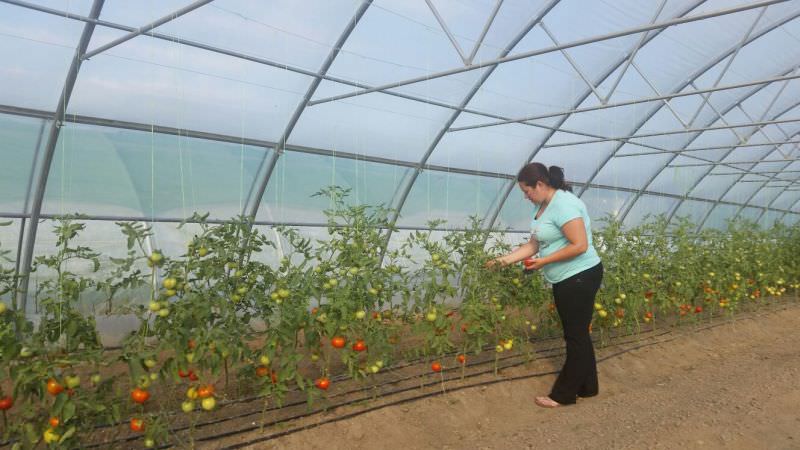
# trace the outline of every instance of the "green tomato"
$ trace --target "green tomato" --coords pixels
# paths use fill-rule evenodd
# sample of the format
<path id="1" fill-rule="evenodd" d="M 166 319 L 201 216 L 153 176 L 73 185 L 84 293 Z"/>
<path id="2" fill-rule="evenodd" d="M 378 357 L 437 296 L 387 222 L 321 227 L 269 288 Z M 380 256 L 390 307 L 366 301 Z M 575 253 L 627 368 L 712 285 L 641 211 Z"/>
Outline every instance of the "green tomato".
<path id="1" fill-rule="evenodd" d="M 33 355 L 33 351 L 30 348 L 26 347 L 22 347 L 20 351 L 20 357 L 25 358 L 27 358 Z"/>
<path id="2" fill-rule="evenodd" d="M 430 311 L 426 314 L 426 320 L 430 322 L 434 322 L 437 318 L 437 314 L 434 310 Z"/>
<path id="3" fill-rule="evenodd" d="M 80 377 L 76 375 L 74 376 L 67 376 L 65 377 L 65 381 L 67 388 L 72 389 L 77 388 L 80 384 Z"/>
<path id="4" fill-rule="evenodd" d="M 165 309 L 161 309 L 158 311 L 158 315 L 163 318 L 168 316 L 169 314 L 169 309 L 163 308 Z"/>
<path id="5" fill-rule="evenodd" d="M 366 316 L 366 312 L 362 310 L 360 310 L 355 313 L 355 318 L 360 320 L 365 318 Z"/>
<path id="6" fill-rule="evenodd" d="M 332 278 L 328 280 L 328 283 L 333 287 L 337 286 L 338 284 L 338 283 L 337 279 L 333 278 Z"/>
<path id="7" fill-rule="evenodd" d="M 278 292 L 278 296 L 283 299 L 285 299 L 289 297 L 290 295 L 290 291 L 286 289 L 279 289 Z"/>
<path id="8" fill-rule="evenodd" d="M 237 289 L 237 293 L 240 295 L 244 295 L 248 292 L 248 288 L 246 287 L 240 287 Z"/>
<path id="9" fill-rule="evenodd" d="M 381 369 L 376 365 L 372 365 L 371 367 L 370 365 L 370 370 L 373 374 L 378 372 Z"/>
<path id="10" fill-rule="evenodd" d="M 177 284 L 177 280 L 174 278 L 170 277 L 163 280 L 162 285 L 165 289 L 170 290 L 175 289 L 175 288 Z"/>
<path id="11" fill-rule="evenodd" d="M 262 355 L 259 359 L 260 364 L 264 366 L 268 366 L 270 363 L 270 358 L 267 356 L 269 355 Z"/>
<path id="12" fill-rule="evenodd" d="M 144 446 L 147 448 L 152 448 L 155 446 L 155 442 L 154 440 L 150 438 L 146 438 L 144 441 Z"/>
<path id="13" fill-rule="evenodd" d="M 191 400 L 187 400 L 183 402 L 182 401 L 181 408 L 184 413 L 191 413 L 195 408 L 195 402 Z"/>
<path id="14" fill-rule="evenodd" d="M 98 374 L 93 374 L 90 379 L 91 382 L 95 385 L 99 384 L 101 380 L 101 376 Z"/>
<path id="15" fill-rule="evenodd" d="M 379 360 L 375 362 L 375 365 L 379 368 L 381 368 L 385 365 L 384 364 L 383 360 Z"/>
<path id="16" fill-rule="evenodd" d="M 374 288 L 369 288 L 368 292 L 372 295 L 376 295 L 378 294 L 378 290 Z"/>
<path id="17" fill-rule="evenodd" d="M 359 269 L 356 267 L 352 267 L 349 269 L 349 273 L 352 275 L 356 275 L 358 273 Z"/>
<path id="18" fill-rule="evenodd" d="M 319 360 L 319 355 L 317 354 L 312 354 L 310 358 L 311 358 L 311 360 L 315 362 Z"/>
<path id="19" fill-rule="evenodd" d="M 274 292 L 270 294 L 270 296 L 271 300 L 275 301 L 279 299 L 280 298 L 277 292 Z"/>
<path id="20" fill-rule="evenodd" d="M 156 251 L 153 251 L 149 257 L 149 259 L 153 264 L 157 264 L 161 262 L 163 260 L 163 256 L 160 252 Z"/>
<path id="21" fill-rule="evenodd" d="M 187 362 L 191 364 L 192 363 L 194 362 L 195 357 L 195 353 L 193 352 L 187 352 L 185 356 Z"/>
<path id="22" fill-rule="evenodd" d="M 0 303 L 0 314 L 2 314 L 6 312 L 7 308 L 6 304 L 1 302 Z"/>
<path id="23" fill-rule="evenodd" d="M 155 360 L 151 359 L 146 359 L 144 362 L 144 366 L 148 368 L 149 369 L 154 368 L 157 363 Z"/>
<path id="24" fill-rule="evenodd" d="M 207 255 L 208 254 L 208 250 L 204 247 L 200 247 L 198 250 L 198 255 L 201 257 L 203 257 Z"/>
<path id="25" fill-rule="evenodd" d="M 155 301 L 151 301 L 149 304 L 149 310 L 153 312 L 157 312 L 161 309 L 161 305 L 160 303 Z"/>
<path id="26" fill-rule="evenodd" d="M 149 376 L 147 375 L 142 375 L 138 378 L 137 383 L 137 385 L 141 388 L 143 389 L 147 389 L 151 384 L 151 380 Z"/>
<path id="27" fill-rule="evenodd" d="M 158 373 L 153 372 L 155 373 L 150 373 L 149 376 L 150 380 L 155 381 L 157 380 L 159 376 Z"/>
<path id="28" fill-rule="evenodd" d="M 216 399 L 213 397 L 207 397 L 202 400 L 201 405 L 204 410 L 209 411 L 210 411 L 214 409 L 216 405 Z"/>

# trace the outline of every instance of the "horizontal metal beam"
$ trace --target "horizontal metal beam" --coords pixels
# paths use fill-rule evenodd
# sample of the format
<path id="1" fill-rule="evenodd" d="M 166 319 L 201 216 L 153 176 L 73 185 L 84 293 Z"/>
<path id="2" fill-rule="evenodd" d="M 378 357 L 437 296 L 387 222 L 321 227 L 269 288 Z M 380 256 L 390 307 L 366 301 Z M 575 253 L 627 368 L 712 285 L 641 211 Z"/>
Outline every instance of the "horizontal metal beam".
<path id="1" fill-rule="evenodd" d="M 800 78 L 800 74 L 795 74 L 758 80 L 706 89 L 700 89 L 650 97 L 645 97 L 626 101 L 559 111 L 555 112 L 530 116 L 514 119 L 502 120 L 480 124 L 476 124 L 467 126 L 450 128 L 448 132 L 454 132 L 517 123 L 527 123 L 531 121 L 562 116 L 569 114 L 574 114 L 608 109 L 629 106 L 638 104 L 663 101 L 675 98 L 697 95 L 720 91 L 737 89 L 771 83 L 796 79 Z"/>
<path id="2" fill-rule="evenodd" d="M 717 173 L 711 173 L 706 176 L 737 175 L 751 175 L 766 176 L 769 174 L 794 173 L 800 173 L 800 170 L 787 170 L 785 171 L 760 171 L 754 172 L 750 171 L 746 172 L 739 172 Z"/>
<path id="3" fill-rule="evenodd" d="M 196 1 L 180 9 L 162 17 L 127 34 L 95 49 L 87 52 L 82 56 L 82 60 L 88 60 L 88 59 L 138 36 L 148 32 L 162 25 L 178 18 L 215 0 L 196 0 Z"/>
<path id="4" fill-rule="evenodd" d="M 782 145 L 795 144 L 800 143 L 800 140 L 788 140 L 790 141 L 758 143 L 750 143 L 731 145 L 714 146 L 708 147 L 692 148 L 688 148 L 680 150 L 668 150 L 625 154 L 613 156 L 616 158 L 650 155 L 657 154 L 665 154 L 693 152 L 715 150 L 739 148 L 752 147 L 773 147 Z"/>
<path id="5" fill-rule="evenodd" d="M 309 103 L 310 106 L 367 94 L 374 92 L 380 92 L 390 89 L 475 70 L 558 51 L 565 49 L 582 46 L 594 43 L 672 26 L 741 12 L 787 1 L 788 0 L 768 0 L 702 14 L 674 19 L 652 24 L 630 28 L 618 32 L 572 41 L 568 43 L 511 55 L 479 63 L 429 74 L 401 81 L 386 84 L 345 94 L 320 99 Z"/>
<path id="6" fill-rule="evenodd" d="M 800 161 L 800 159 L 774 159 L 772 160 L 765 160 L 743 161 L 731 161 L 719 162 L 697 163 L 680 164 L 670 165 L 665 166 L 671 168 L 682 167 L 712 166 L 719 165 L 726 165 L 749 164 L 771 163 L 792 162 Z M 743 173 L 740 175 L 746 175 L 749 173 Z"/>
<path id="7" fill-rule="evenodd" d="M 166 34 L 150 31 L 146 36 L 211 52 L 307 76 L 359 88 L 370 88 L 370 85 L 325 74 L 320 75 L 316 72 L 286 64 L 201 43 Z M 64 18 L 75 20 L 124 31 L 135 31 L 136 28 L 107 21 L 90 18 L 72 13 L 29 3 L 22 0 L 0 0 L 0 2 Z M 491 119 L 508 120 L 508 117 L 488 112 L 450 104 L 435 100 L 397 92 L 386 92 L 386 94 L 403 99 L 461 112 L 465 112 Z M 567 133 L 591 137 L 603 137 L 566 128 L 560 128 L 556 130 Z M 555 128 L 546 125 L 533 123 L 525 123 L 525 125 L 543 129 L 555 130 Z"/>
<path id="8" fill-rule="evenodd" d="M 113 221 L 134 221 L 175 223 L 186 222 L 188 218 L 166 217 L 155 217 L 112 215 L 86 215 L 86 220 Z M 704 198 L 691 196 L 685 197 L 681 195 L 654 191 L 642 191 L 642 195 L 679 199 L 685 198 L 692 201 L 705 202 L 713 205 L 718 203 L 735 206 L 747 206 L 741 203 L 726 201 L 715 201 Z M 639 193 L 639 189 L 591 183 L 587 187 L 586 183 L 567 181 L 574 187 L 583 187 L 594 189 L 631 193 Z M 254 221 L 255 225 L 278 225 L 295 226 L 326 227 L 327 223 L 308 222 Z M 25 219 L 30 217 L 29 213 L 0 212 L 0 218 Z M 55 214 L 40 214 L 41 219 L 53 219 L 64 216 Z M 223 219 L 209 219 L 207 223 L 223 223 L 228 221 Z M 787 209 L 770 208 L 771 211 L 784 212 L 793 212 Z M 426 227 L 397 227 L 401 229 L 423 229 Z M 514 178 L 510 174 L 503 177 Z"/>
<path id="9" fill-rule="evenodd" d="M 759 127 L 783 123 L 787 123 L 800 122 L 800 118 L 792 118 L 790 119 L 780 119 L 768 121 L 751 122 L 739 124 L 721 125 L 699 128 L 676 130 L 671 130 L 659 132 L 636 134 L 628 136 L 614 137 L 582 141 L 575 141 L 553 144 L 548 144 L 541 147 L 548 148 L 583 145 L 604 142 L 663 136 L 702 132 L 749 127 Z"/>

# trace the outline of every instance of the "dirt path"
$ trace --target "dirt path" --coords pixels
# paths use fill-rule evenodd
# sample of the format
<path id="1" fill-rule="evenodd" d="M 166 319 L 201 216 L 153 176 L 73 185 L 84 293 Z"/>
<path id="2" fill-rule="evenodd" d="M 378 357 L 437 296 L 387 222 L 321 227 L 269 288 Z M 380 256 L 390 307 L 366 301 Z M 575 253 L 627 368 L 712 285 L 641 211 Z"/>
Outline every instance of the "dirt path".
<path id="1" fill-rule="evenodd" d="M 759 316 L 742 317 L 735 322 L 696 332 L 678 332 L 674 340 L 632 351 L 600 362 L 601 396 L 581 401 L 578 405 L 550 410 L 538 408 L 533 403 L 533 396 L 548 392 L 553 376 L 505 382 L 489 386 L 466 389 L 398 406 L 394 406 L 252 446 L 261 449 L 468 449 L 584 448 L 669 449 L 679 448 L 774 449 L 800 449 L 800 347 L 795 332 L 800 328 L 800 304 Z M 530 368 L 508 369 L 511 376 L 560 367 L 560 360 L 539 360 Z M 609 355 L 620 349 L 607 348 L 598 355 Z M 241 442 L 255 436 L 241 436 Z"/>

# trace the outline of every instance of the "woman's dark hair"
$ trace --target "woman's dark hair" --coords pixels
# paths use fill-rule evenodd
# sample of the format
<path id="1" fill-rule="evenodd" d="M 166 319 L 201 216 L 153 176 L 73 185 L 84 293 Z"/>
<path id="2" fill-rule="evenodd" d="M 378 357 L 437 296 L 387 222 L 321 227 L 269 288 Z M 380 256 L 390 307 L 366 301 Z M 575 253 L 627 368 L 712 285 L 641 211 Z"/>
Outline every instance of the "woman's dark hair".
<path id="1" fill-rule="evenodd" d="M 549 169 L 544 165 L 537 162 L 527 164 L 521 169 L 517 176 L 517 181 L 525 184 L 531 187 L 535 187 L 537 182 L 540 181 L 551 187 L 571 192 L 572 188 L 566 182 L 564 178 L 564 173 L 562 168 L 557 166 L 550 166 Z"/>

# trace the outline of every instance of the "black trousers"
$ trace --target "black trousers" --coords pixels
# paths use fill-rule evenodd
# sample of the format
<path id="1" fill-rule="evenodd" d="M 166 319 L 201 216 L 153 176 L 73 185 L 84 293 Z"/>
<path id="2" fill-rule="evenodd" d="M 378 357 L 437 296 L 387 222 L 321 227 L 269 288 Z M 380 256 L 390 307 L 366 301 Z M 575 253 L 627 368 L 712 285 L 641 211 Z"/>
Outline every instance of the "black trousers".
<path id="1" fill-rule="evenodd" d="M 603 275 L 603 267 L 601 263 L 553 285 L 555 304 L 563 327 L 566 344 L 566 361 L 557 378 L 550 394 L 551 399 L 561 404 L 575 404 L 578 397 L 590 397 L 598 394 L 599 389 L 595 356 L 592 342 L 589 331 L 596 294 L 600 287 Z"/>

